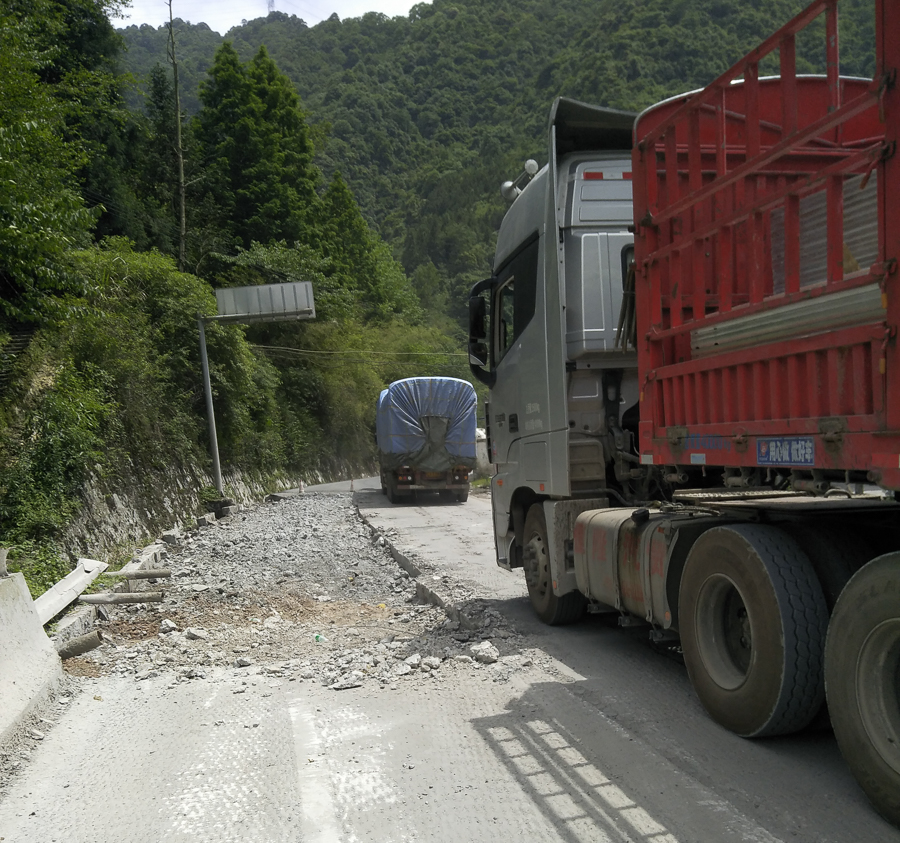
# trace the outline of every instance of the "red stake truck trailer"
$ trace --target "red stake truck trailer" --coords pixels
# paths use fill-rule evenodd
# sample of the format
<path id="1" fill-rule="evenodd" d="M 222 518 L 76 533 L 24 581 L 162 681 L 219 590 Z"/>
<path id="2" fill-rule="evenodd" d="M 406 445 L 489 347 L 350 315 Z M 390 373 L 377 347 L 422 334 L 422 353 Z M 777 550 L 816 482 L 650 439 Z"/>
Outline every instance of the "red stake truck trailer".
<path id="1" fill-rule="evenodd" d="M 679 640 L 692 685 L 711 718 L 743 737 L 770 736 L 803 729 L 827 708 L 843 755 L 874 806 L 889 820 L 900 825 L 900 384 L 900 158 L 896 149 L 900 126 L 900 2 L 874 0 L 876 71 L 873 81 L 838 76 L 838 0 L 818 0 L 704 90 L 664 101 L 637 116 L 558 99 L 551 114 L 549 163 L 522 188 L 523 176 L 504 190 L 517 197 L 501 225 L 492 277 L 474 287 L 470 301 L 470 365 L 474 374 L 492 387 L 486 412 L 493 463 L 492 502 L 498 564 L 523 568 L 534 609 L 549 624 L 574 622 L 587 611 L 616 611 L 622 624 L 646 623 L 654 640 Z M 825 77 L 796 74 L 795 38 L 815 20 L 824 34 Z M 760 62 L 777 53 L 781 76 L 761 77 Z"/>

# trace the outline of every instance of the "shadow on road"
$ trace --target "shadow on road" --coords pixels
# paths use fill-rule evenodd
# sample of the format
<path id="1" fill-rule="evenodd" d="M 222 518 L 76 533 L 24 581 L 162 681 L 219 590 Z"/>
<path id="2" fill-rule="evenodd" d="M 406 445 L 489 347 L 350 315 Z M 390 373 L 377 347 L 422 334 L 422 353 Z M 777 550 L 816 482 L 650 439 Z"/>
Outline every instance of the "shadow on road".
<path id="1" fill-rule="evenodd" d="M 612 780 L 602 765 L 608 760 L 584 754 L 584 743 L 575 736 L 584 730 L 584 723 L 576 724 L 574 734 L 559 717 L 548 717 L 547 712 L 560 712 L 559 693 L 566 693 L 555 682 L 532 686 L 530 691 L 514 701 L 505 713 L 475 721 L 474 727 L 531 801 L 555 827 L 561 839 L 573 843 L 596 840 L 617 841 L 650 838 L 656 843 L 679 843 L 667 827 L 636 802 L 634 797 Z"/>
<path id="2" fill-rule="evenodd" d="M 437 491 L 430 492 L 420 491 L 399 497 L 395 503 L 388 501 L 386 495 L 377 489 L 366 488 L 364 489 L 354 490 L 359 502 L 365 502 L 366 508 L 375 509 L 403 508 L 413 506 L 433 506 L 461 507 L 466 504 L 453 498 L 445 498 Z M 490 495 L 472 490 L 470 497 L 483 497 L 488 501 Z"/>

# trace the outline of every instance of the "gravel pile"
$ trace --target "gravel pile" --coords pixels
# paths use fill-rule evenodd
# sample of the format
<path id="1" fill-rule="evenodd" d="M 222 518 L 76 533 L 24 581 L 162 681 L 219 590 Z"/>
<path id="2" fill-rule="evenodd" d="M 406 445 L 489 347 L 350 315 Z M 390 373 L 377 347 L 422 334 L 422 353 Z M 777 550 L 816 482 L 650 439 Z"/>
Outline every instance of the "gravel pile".
<path id="1" fill-rule="evenodd" d="M 108 607 L 106 620 L 98 622 L 105 642 L 99 649 L 64 664 L 71 675 L 122 674 L 141 680 L 162 675 L 173 682 L 223 680 L 254 673 L 320 683 L 335 690 L 366 685 L 395 686 L 400 680 L 449 678 L 457 670 L 477 670 L 489 665 L 489 678 L 503 682 L 513 670 L 530 665 L 532 657 L 522 651 L 523 641 L 485 601 L 468 600 L 462 626 L 457 612 L 419 603 L 415 580 L 396 563 L 390 552 L 390 537 L 377 534 L 360 517 L 349 495 L 307 495 L 256 505 L 239 514 L 188 533 L 165 535 L 171 544 L 161 563 L 172 571 L 171 579 L 147 582 L 144 589 L 165 591 L 164 602 Z M 434 576 L 447 591 L 467 594 L 444 576 Z"/>

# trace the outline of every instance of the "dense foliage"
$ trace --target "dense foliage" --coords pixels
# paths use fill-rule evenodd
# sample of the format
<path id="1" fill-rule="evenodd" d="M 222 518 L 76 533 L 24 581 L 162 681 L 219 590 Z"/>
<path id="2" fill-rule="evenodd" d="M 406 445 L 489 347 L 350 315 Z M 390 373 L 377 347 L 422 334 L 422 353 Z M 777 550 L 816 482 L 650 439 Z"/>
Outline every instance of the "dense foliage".
<path id="1" fill-rule="evenodd" d="M 201 106 L 193 118 L 182 118 L 188 229 L 186 256 L 191 273 L 177 270 L 179 190 L 175 164 L 177 115 L 170 68 L 157 64 L 148 77 L 147 105 L 139 112 L 126 106 L 127 80 L 119 65 L 121 41 L 110 25 L 105 0 L 39 0 L 31 5 L 4 4 L 0 16 L 0 541 L 11 548 L 12 567 L 23 569 L 35 594 L 66 572 L 58 547 L 80 506 L 85 482 L 93 476 L 115 489 L 117 478 L 207 464 L 207 430 L 197 318 L 216 314 L 214 287 L 311 280 L 318 305 L 316 322 L 244 325 L 207 324 L 205 329 L 222 466 L 264 477 L 335 474 L 341 465 L 363 465 L 372 458 L 375 398 L 386 382 L 409 374 L 463 373 L 459 333 L 427 318 L 400 265 L 366 222 L 339 172 L 324 178 L 313 160 L 316 139 L 294 88 L 262 47 L 246 62 L 226 43 L 219 47 L 199 94 Z"/>
<path id="2" fill-rule="evenodd" d="M 440 0 L 414 6 L 407 17 L 388 18 L 376 13 L 342 21 L 334 17 L 310 28 L 302 19 L 276 11 L 227 33 L 240 57 L 251 58 L 262 44 L 299 91 L 312 123 L 330 133 L 316 160 L 327 175 L 339 169 L 370 224 L 391 244 L 424 302 L 461 318 L 466 289 L 489 273 L 492 238 L 505 208 L 498 191 L 499 183 L 518 174 L 526 157 L 546 161 L 546 119 L 554 96 L 563 95 L 600 105 L 639 110 L 663 98 L 705 85 L 808 4 L 803 0 Z M 842 0 L 841 40 L 845 74 L 873 75 L 872 0 Z M 147 25 L 125 29 L 128 67 L 140 78 L 162 54 L 163 31 Z M 197 79 L 210 66 L 216 39 L 205 24 L 181 24 L 186 59 Z M 820 36 L 812 49 L 809 37 L 799 45 L 801 70 L 824 70 Z M 196 86 L 187 92 L 188 102 L 196 102 Z"/>

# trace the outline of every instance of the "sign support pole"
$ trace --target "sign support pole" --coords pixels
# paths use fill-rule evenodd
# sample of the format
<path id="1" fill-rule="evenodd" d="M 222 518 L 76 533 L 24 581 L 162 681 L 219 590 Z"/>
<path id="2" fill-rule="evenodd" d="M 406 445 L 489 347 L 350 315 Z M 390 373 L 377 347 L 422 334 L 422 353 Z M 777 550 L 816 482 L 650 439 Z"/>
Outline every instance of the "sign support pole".
<path id="1" fill-rule="evenodd" d="M 316 318 L 311 281 L 264 285 L 255 285 L 247 287 L 221 288 L 215 290 L 218 316 L 205 316 L 197 313 L 203 379 L 209 429 L 210 453 L 216 489 L 221 498 L 225 497 L 220 462 L 205 334 L 206 322 L 241 323 L 306 320 Z"/>
<path id="2" fill-rule="evenodd" d="M 205 318 L 198 314 L 198 321 L 201 357 L 203 379 L 208 420 L 210 444 L 214 481 L 220 497 L 224 497 L 224 491 L 220 464 L 214 411 L 205 335 Z"/>

